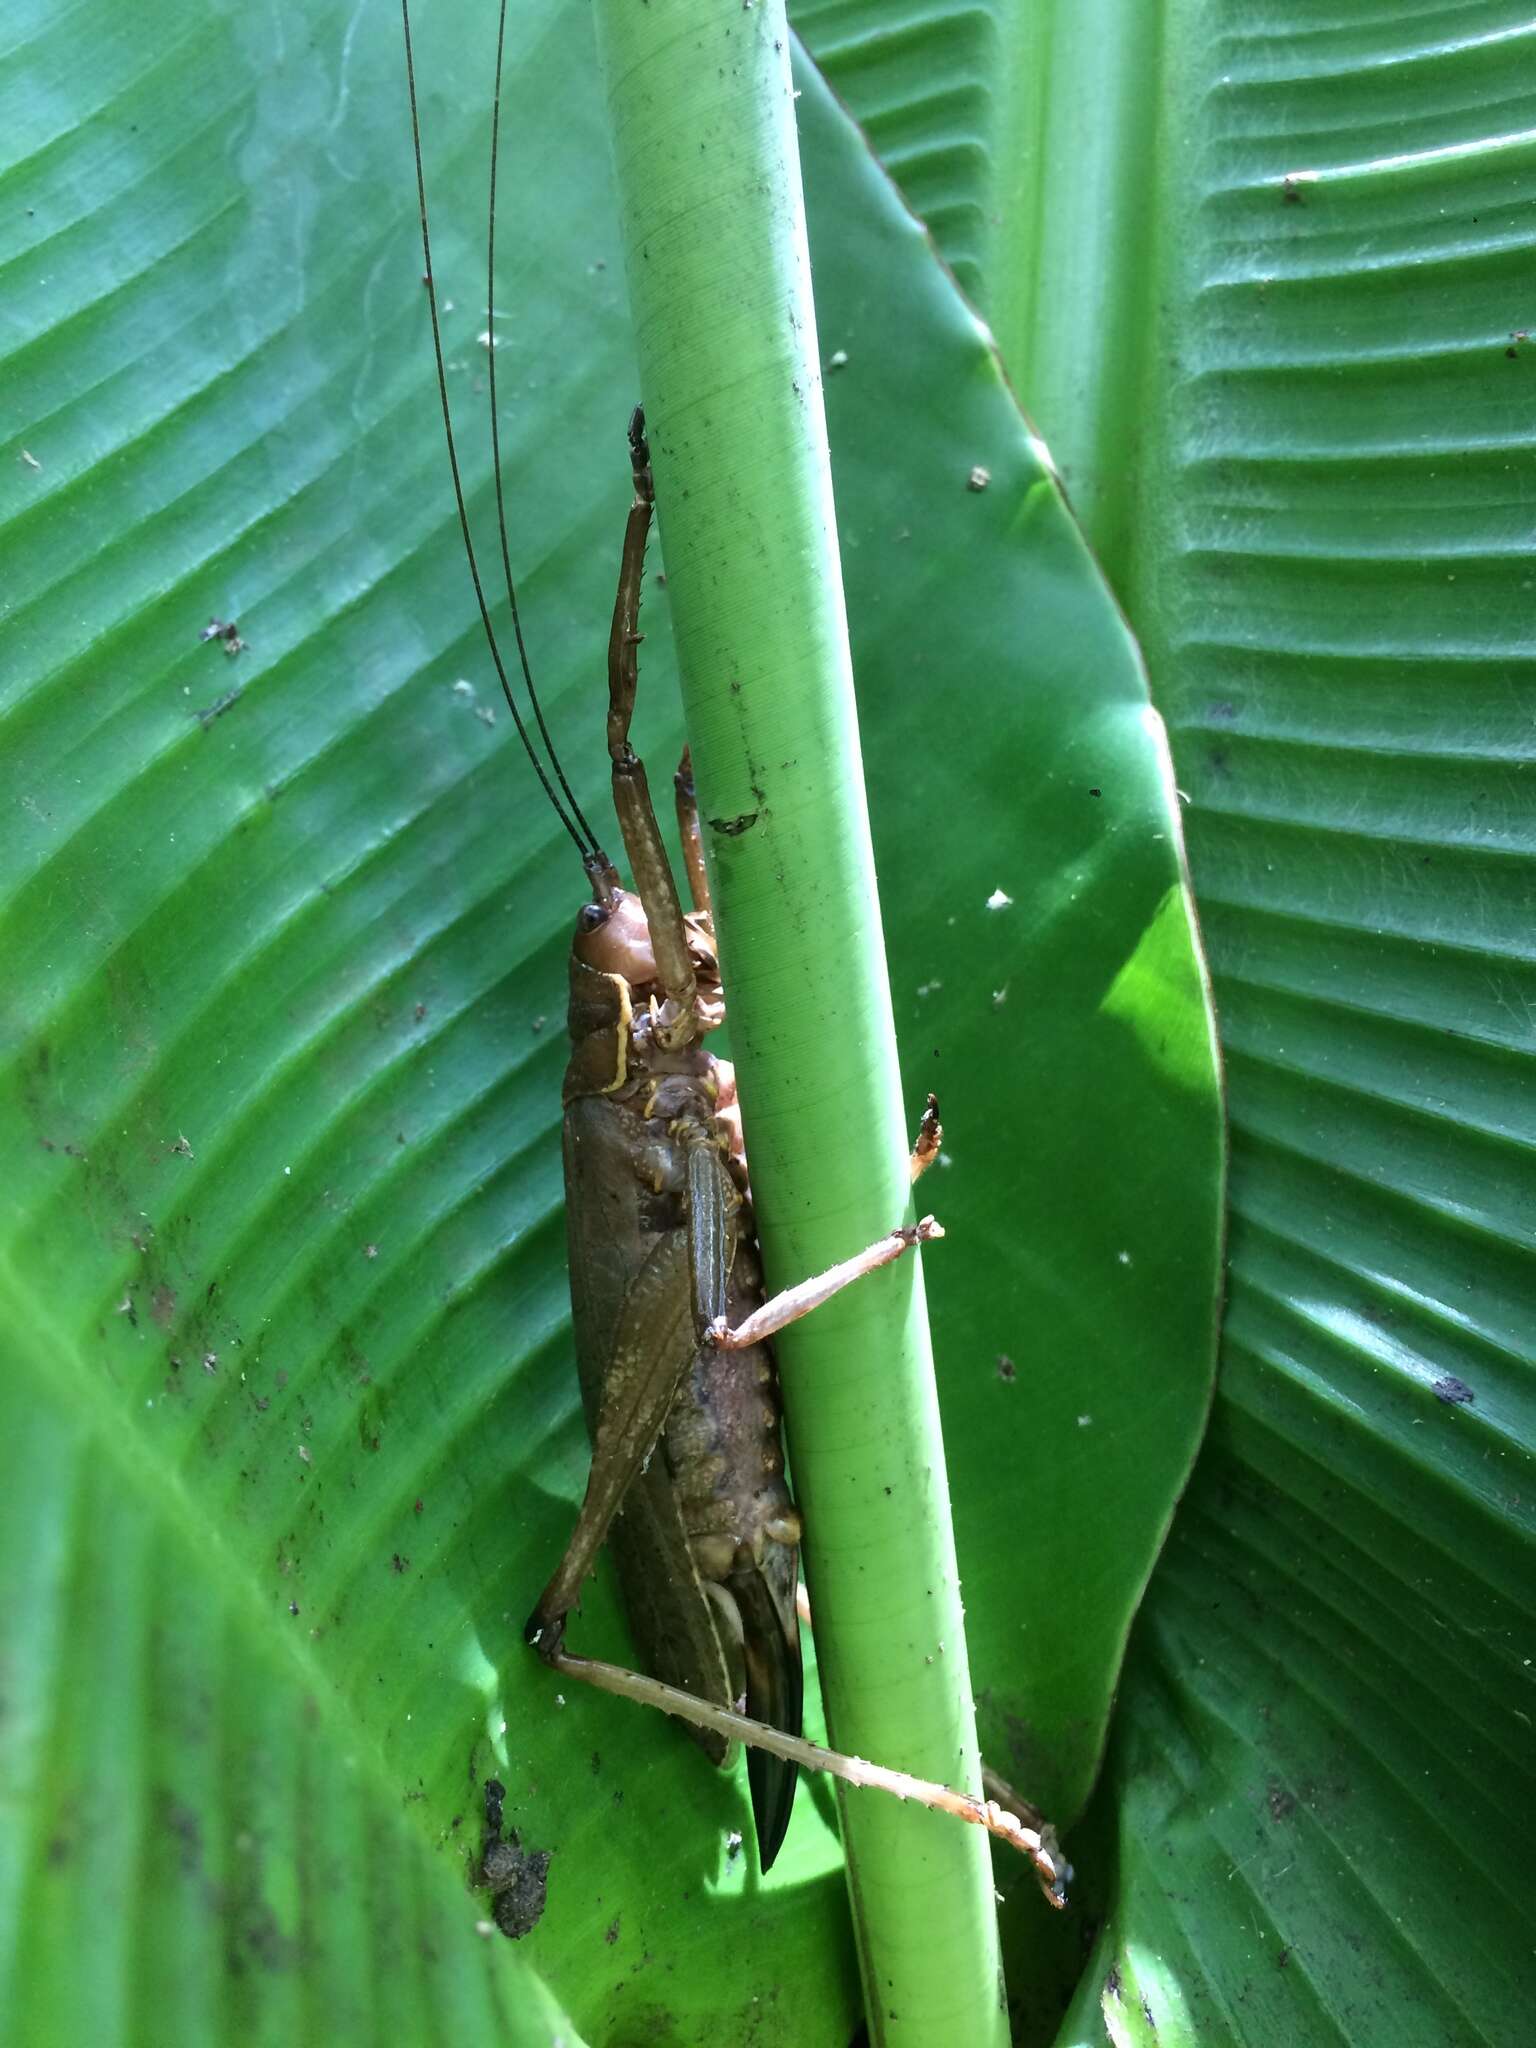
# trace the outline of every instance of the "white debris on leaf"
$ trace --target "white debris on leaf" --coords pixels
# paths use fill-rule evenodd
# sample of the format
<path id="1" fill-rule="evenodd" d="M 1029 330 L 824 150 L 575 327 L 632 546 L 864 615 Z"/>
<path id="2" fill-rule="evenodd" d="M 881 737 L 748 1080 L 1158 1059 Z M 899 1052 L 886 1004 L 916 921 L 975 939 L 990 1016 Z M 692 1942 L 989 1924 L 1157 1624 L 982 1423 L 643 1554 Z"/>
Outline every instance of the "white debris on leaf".
<path id="1" fill-rule="evenodd" d="M 986 906 L 989 910 L 996 911 L 1011 906 L 1014 900 L 1000 888 L 996 888 L 987 899 Z"/>

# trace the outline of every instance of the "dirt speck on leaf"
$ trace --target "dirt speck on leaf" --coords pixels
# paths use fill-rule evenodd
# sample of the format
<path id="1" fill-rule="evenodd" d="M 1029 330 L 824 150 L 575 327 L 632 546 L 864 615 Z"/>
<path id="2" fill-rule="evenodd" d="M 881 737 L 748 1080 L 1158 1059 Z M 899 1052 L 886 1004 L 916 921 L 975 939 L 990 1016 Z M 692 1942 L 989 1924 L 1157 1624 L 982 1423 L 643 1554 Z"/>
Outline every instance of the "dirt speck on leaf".
<path id="1" fill-rule="evenodd" d="M 485 1833 L 476 1881 L 491 1893 L 491 1913 L 496 1926 L 508 1939 L 519 1940 L 536 1926 L 546 1908 L 547 1874 L 552 1852 L 524 1849 L 515 1830 L 503 1832 L 505 1788 L 497 1779 L 485 1781 Z"/>
<path id="2" fill-rule="evenodd" d="M 203 1858 L 203 1842 L 200 1822 L 194 1811 L 169 1793 L 165 1793 L 161 1809 L 161 1817 L 167 1830 L 178 1842 L 180 1867 L 185 1875 L 193 1875 L 200 1869 Z"/>
<path id="3" fill-rule="evenodd" d="M 231 658 L 237 656 L 248 646 L 240 634 L 236 622 L 222 620 L 214 616 L 199 634 L 199 640 L 204 643 L 217 641 L 226 655 Z"/>
<path id="4" fill-rule="evenodd" d="M 1473 1404 L 1476 1397 L 1473 1389 L 1464 1381 L 1453 1375 L 1446 1375 L 1433 1382 L 1432 1391 L 1442 1403 L 1452 1406 Z"/>

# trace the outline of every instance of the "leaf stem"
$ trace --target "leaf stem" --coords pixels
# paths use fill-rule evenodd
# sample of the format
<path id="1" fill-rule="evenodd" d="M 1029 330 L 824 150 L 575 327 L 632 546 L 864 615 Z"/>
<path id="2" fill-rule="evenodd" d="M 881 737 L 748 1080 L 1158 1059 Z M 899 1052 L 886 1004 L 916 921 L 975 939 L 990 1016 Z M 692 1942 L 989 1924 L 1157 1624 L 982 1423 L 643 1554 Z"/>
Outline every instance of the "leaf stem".
<path id="1" fill-rule="evenodd" d="M 852 1256 L 911 1212 L 909 1153 L 862 777 L 795 128 L 789 35 L 782 1 L 669 0 L 665 7 L 600 0 L 596 11 L 617 169 L 628 276 L 690 740 L 715 903 L 754 1193 L 770 1285 L 783 1288 Z M 836 1747 L 933 1779 L 980 1788 L 972 1699 L 919 1258 L 910 1257 L 869 1278 L 777 1339 L 829 1727 Z M 1002 2048 L 1007 2037 L 990 1863 L 983 1834 L 919 1807 L 839 1798 L 871 2039 Z"/>

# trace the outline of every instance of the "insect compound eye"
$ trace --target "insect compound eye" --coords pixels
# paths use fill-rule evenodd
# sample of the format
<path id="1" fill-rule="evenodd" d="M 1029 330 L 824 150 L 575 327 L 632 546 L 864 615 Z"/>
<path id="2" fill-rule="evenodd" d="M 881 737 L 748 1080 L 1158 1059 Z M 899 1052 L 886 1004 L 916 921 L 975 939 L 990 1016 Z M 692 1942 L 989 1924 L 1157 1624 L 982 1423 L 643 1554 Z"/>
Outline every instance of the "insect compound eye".
<path id="1" fill-rule="evenodd" d="M 582 906 L 578 919 L 578 931 L 582 934 L 590 934 L 598 930 L 608 922 L 610 913 L 605 907 L 594 902 L 588 902 Z"/>

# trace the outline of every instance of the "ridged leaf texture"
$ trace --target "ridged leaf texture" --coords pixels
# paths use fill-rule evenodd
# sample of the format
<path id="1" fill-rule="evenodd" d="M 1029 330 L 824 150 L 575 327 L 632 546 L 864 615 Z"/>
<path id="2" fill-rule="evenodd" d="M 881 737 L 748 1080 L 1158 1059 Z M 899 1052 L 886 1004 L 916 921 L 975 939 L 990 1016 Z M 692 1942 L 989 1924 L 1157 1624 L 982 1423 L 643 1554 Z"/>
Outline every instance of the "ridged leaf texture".
<path id="1" fill-rule="evenodd" d="M 0 2035 L 22 2043 L 444 2039 L 846 2042 L 861 2003 L 830 1798 L 811 1786 L 769 1885 L 751 1870 L 745 1792 L 661 1720 L 561 1689 L 520 1645 L 520 1623 L 564 1542 L 587 1465 L 568 1330 L 558 1135 L 565 958 L 582 876 L 518 757 L 484 660 L 451 507 L 431 375 L 396 15 L 321 3 L 280 17 L 165 0 L 137 11 L 28 1 L 5 24 L 4 377 L 18 431 L 4 475 L 7 807 L 0 814 L 4 1039 L 0 1275 L 8 1340 L 0 1527 L 7 1620 L 0 1728 Z M 970 1634 L 993 1761 L 1068 1822 L 1097 1770 L 1127 1630 L 1208 1407 L 1220 1210 L 1220 1120 L 1168 765 L 1135 650 L 980 330 L 852 127 L 809 71 L 801 105 L 838 492 L 880 868 L 912 1104 L 937 1085 L 950 1136 L 930 1197 L 951 1231 L 929 1272 Z M 606 812 L 602 661 L 629 479 L 622 433 L 635 390 L 589 22 L 554 6 L 516 16 L 496 332 L 517 567 L 547 708 L 584 801 Z M 419 54 L 449 363 L 477 522 L 488 537 L 482 194 L 493 23 L 477 0 L 420 8 Z M 501 1939 L 477 1876 L 488 1777 L 528 1851 L 550 1851 L 547 1909 L 520 1947 Z M 647 585 L 641 742 L 661 788 L 681 743 L 663 585 Z M 579 1617 L 584 1647 L 628 1654 L 605 1571 Z M 1046 1918 L 1025 1868 L 998 1873 L 1023 1924 Z M 807 1172 L 839 1136 L 835 1102 L 807 1130 Z M 920 1590 L 889 1628 L 922 1632 Z"/>
<path id="2" fill-rule="evenodd" d="M 1531 404 L 1531 273 L 1536 221 L 1536 46 L 1527 14 L 1512 6 L 1180 5 L 802 9 L 811 45 L 996 326 L 1010 372 L 1061 466 L 1140 639 L 1173 745 L 1231 1092 L 1231 1284 L 1211 1436 L 1152 1587 L 1124 1687 L 1103 1812 L 1120 1850 L 1100 1951 L 1069 2038 L 1234 2041 L 1508 2041 L 1529 2026 L 1532 1520 L 1532 942 Z"/>

